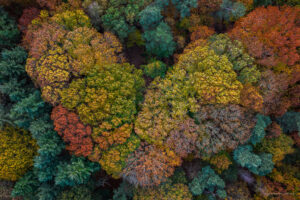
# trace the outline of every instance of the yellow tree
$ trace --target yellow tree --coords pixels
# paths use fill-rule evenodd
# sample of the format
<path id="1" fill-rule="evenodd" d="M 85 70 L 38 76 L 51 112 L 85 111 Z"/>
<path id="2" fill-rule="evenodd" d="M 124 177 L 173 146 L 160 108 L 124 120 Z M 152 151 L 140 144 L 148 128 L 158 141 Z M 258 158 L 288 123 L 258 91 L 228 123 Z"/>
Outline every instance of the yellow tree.
<path id="1" fill-rule="evenodd" d="M 1 154 L 0 159 L 0 179 L 8 180 L 11 181 L 15 181 L 25 174 L 28 169 L 33 166 L 33 159 L 36 154 L 37 156 L 37 151 L 38 147 L 35 140 L 31 137 L 30 133 L 22 129 L 15 128 L 13 127 L 7 126 L 0 130 L 0 150 Z"/>

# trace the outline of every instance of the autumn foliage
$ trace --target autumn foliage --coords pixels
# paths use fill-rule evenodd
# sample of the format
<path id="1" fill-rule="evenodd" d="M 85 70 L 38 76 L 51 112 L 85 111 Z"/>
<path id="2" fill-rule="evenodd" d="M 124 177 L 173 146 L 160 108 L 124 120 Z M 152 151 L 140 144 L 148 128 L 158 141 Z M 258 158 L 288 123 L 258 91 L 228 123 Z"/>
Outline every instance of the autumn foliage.
<path id="1" fill-rule="evenodd" d="M 215 31 L 213 29 L 206 26 L 199 26 L 197 27 L 196 27 L 194 31 L 192 33 L 190 37 L 191 41 L 195 41 L 199 39 L 206 39 L 215 33 Z"/>
<path id="2" fill-rule="evenodd" d="M 37 17 L 39 16 L 40 12 L 41 11 L 37 8 L 33 7 L 25 9 L 24 8 L 22 16 L 19 19 L 18 24 L 18 28 L 23 32 L 21 33 L 26 34 L 27 29 L 28 25 L 30 25 L 32 20 Z"/>
<path id="3" fill-rule="evenodd" d="M 257 63 L 267 66 L 274 66 L 281 63 L 284 63 L 291 66 L 298 62 L 300 58 L 297 49 L 300 44 L 299 35 L 300 29 L 297 21 L 299 18 L 299 8 L 295 7 L 278 7 L 270 6 L 266 8 L 262 7 L 257 8 L 247 16 L 239 20 L 234 29 L 230 32 L 230 36 L 235 39 L 242 41 L 247 48 L 251 56 L 257 59 Z"/>
<path id="4" fill-rule="evenodd" d="M 37 151 L 38 147 L 35 140 L 31 136 L 29 132 L 24 130 L 8 126 L 5 126 L 0 131 L 0 150 L 1 154 L 0 161 L 0 178 L 4 180 L 15 181 L 22 177 L 26 172 L 28 170 L 33 166 L 33 159 L 36 154 L 37 156 Z"/>
<path id="5" fill-rule="evenodd" d="M 123 171 L 123 178 L 132 184 L 141 186 L 145 187 L 149 186 L 158 185 L 172 175 L 175 169 L 175 167 L 180 165 L 180 159 L 174 153 L 174 152 L 163 149 L 153 145 L 143 144 L 127 159 L 127 164 Z"/>
<path id="6" fill-rule="evenodd" d="M 34 20 L 24 38 L 24 44 L 29 50 L 30 57 L 27 61 L 26 70 L 30 76 L 41 89 L 43 98 L 48 102 L 54 105 L 58 104 L 61 98 L 60 94 L 63 88 L 66 88 L 72 78 L 84 74 L 97 63 L 99 65 L 118 62 L 123 62 L 123 58 L 121 54 L 122 48 L 116 37 L 109 33 L 100 34 L 94 29 L 88 28 L 91 26 L 88 17 L 84 14 L 82 10 L 76 10 L 74 11 L 67 11 L 56 14 L 49 18 L 47 13 L 41 12 L 40 17 Z"/>
<path id="7" fill-rule="evenodd" d="M 87 0 L 0 0 L 0 178 L 12 183 L 8 186 L 0 180 L 0 199 L 21 198 L 25 200 L 45 200 L 68 199 L 87 200 L 221 200 L 299 200 L 300 132 L 300 37 L 300 0 Z"/>
<path id="8" fill-rule="evenodd" d="M 63 139 L 66 144 L 66 149 L 72 153 L 73 153 L 78 156 L 86 156 L 90 155 L 93 149 L 93 144 L 91 136 L 92 132 L 92 128 L 89 126 L 84 125 L 80 120 L 77 114 L 69 111 L 60 105 L 54 108 L 52 112 L 51 117 L 54 122 L 54 129 Z"/>

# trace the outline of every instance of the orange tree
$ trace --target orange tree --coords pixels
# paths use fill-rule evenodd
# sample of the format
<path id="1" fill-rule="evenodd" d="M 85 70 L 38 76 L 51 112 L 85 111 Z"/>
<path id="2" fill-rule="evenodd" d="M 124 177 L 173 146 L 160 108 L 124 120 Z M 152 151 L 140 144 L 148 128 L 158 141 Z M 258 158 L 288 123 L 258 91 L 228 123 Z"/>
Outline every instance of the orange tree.
<path id="1" fill-rule="evenodd" d="M 299 33 L 299 25 L 297 25 L 297 21 L 299 18 L 299 7 L 278 7 L 270 6 L 266 8 L 262 7 L 257 8 L 245 17 L 239 20 L 236 24 L 235 28 L 230 32 L 230 36 L 235 39 L 242 41 L 251 55 L 256 59 L 259 64 L 270 66 L 274 66 L 281 63 L 284 63 L 291 66 L 298 62 L 300 57 L 296 49 L 300 46 Z"/>
<path id="2" fill-rule="evenodd" d="M 73 112 L 68 111 L 68 110 L 60 105 L 55 107 L 52 111 L 51 118 L 54 122 L 54 129 L 62 138 L 66 144 L 66 149 L 71 152 L 78 156 L 87 156 L 91 154 L 93 149 L 93 145 L 91 137 L 92 128 L 88 125 L 84 125 L 80 120 L 77 114 Z"/>

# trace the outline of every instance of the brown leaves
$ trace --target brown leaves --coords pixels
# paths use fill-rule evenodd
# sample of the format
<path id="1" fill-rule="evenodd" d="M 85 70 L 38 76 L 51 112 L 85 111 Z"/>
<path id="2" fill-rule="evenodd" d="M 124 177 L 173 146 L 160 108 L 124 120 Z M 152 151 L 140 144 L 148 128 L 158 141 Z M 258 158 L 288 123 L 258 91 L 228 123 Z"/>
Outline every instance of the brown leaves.
<path id="1" fill-rule="evenodd" d="M 127 159 L 127 165 L 123 171 L 123 178 L 134 185 L 138 185 L 143 187 L 159 185 L 162 182 L 167 178 L 173 174 L 176 166 L 180 165 L 180 158 L 175 155 L 174 152 L 163 149 L 154 145 L 142 144 L 140 148 L 135 151 L 132 156 Z"/>

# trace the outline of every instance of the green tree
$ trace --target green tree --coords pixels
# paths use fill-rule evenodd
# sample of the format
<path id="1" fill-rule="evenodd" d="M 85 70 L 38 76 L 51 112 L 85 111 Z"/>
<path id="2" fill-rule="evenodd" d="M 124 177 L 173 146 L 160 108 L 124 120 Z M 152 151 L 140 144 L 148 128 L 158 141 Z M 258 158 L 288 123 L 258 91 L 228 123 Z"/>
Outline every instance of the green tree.
<path id="1" fill-rule="evenodd" d="M 3 48 L 8 48 L 14 46 L 14 45 L 18 40 L 20 36 L 20 33 L 17 27 L 17 25 L 16 23 L 0 5 L 0 52 L 1 52 Z"/>
<path id="2" fill-rule="evenodd" d="M 290 133 L 295 132 L 297 131 L 299 135 L 300 131 L 300 113 L 298 112 L 297 112 L 289 111 L 291 112 L 287 112 L 282 116 L 276 119 L 282 128 L 284 133 Z"/>
<path id="3" fill-rule="evenodd" d="M 239 146 L 234 152 L 234 159 L 240 166 L 248 168 L 249 170 L 255 174 L 262 176 L 264 176 L 268 174 L 273 170 L 274 164 L 272 161 L 272 154 L 262 153 L 258 155 L 252 152 L 253 150 L 252 146 L 248 145 L 244 145 L 246 146 Z"/>
<path id="4" fill-rule="evenodd" d="M 225 182 L 215 173 L 213 169 L 209 168 L 211 167 L 209 166 L 202 168 L 202 170 L 198 172 L 198 174 L 192 181 L 189 185 L 189 188 L 193 195 L 196 196 L 203 194 L 204 190 L 208 190 L 210 193 L 214 193 L 215 194 L 219 197 L 222 198 L 226 198 L 226 191 L 224 190 L 225 186 Z"/>
<path id="5" fill-rule="evenodd" d="M 217 13 L 217 16 L 221 19 L 227 21 L 234 21 L 242 17 L 246 14 L 246 8 L 244 4 L 238 1 L 234 2 L 231 0 L 223 0 L 222 4 L 220 5 L 220 9 Z"/>
<path id="6" fill-rule="evenodd" d="M 116 0 L 112 1 L 104 0 L 86 0 L 83 2 L 83 6 L 87 11 L 89 15 L 94 23 L 94 25 L 100 28 L 99 25 L 102 25 L 106 31 L 110 31 L 116 34 L 122 41 L 127 38 L 130 33 L 136 30 L 136 24 L 139 20 L 139 15 L 142 10 L 154 0 L 141 0 L 137 1 L 127 0 Z"/>
<path id="7" fill-rule="evenodd" d="M 150 77 L 154 79 L 154 78 L 158 76 L 163 77 L 164 77 L 166 72 L 167 68 L 166 64 L 161 61 L 153 59 L 146 65 L 142 65 L 141 67 L 144 71 L 145 74 Z"/>
<path id="8" fill-rule="evenodd" d="M 40 185 L 40 183 L 37 178 L 33 171 L 29 171 L 17 181 L 12 192 L 12 197 L 22 197 L 26 200 L 30 200 L 30 199 L 34 200 L 38 199 L 35 196 L 37 190 Z"/>
<path id="9" fill-rule="evenodd" d="M 160 58 L 163 58 L 168 57 L 174 53 L 176 47 L 176 43 L 174 42 L 170 27 L 165 23 L 161 22 L 155 29 L 146 31 L 144 32 L 143 37 L 145 39 L 146 43 L 146 49 L 149 54 L 155 55 Z"/>
<path id="10" fill-rule="evenodd" d="M 161 14 L 162 10 L 157 6 L 154 4 L 152 4 L 148 6 L 143 10 L 139 13 L 139 18 L 140 16 L 139 22 L 145 31 L 151 29 L 156 28 L 154 27 L 158 26 L 161 21 L 163 17 Z"/>
<path id="11" fill-rule="evenodd" d="M 123 181 L 117 189 L 114 189 L 113 194 L 114 192 L 113 196 L 113 200 L 123 200 L 132 199 L 133 197 L 133 195 L 134 187 L 127 182 Z"/>
<path id="12" fill-rule="evenodd" d="M 172 2 L 175 6 L 176 8 L 180 13 L 180 17 L 183 18 L 190 16 L 190 11 L 192 8 L 196 8 L 198 4 L 198 1 L 196 0 L 172 0 Z"/>
<path id="13" fill-rule="evenodd" d="M 84 158 L 78 157 L 72 157 L 70 163 L 64 161 L 59 163 L 59 165 L 57 165 L 57 171 L 55 179 L 55 184 L 62 186 L 73 186 L 87 183 L 92 173 L 93 173 L 99 170 L 100 168 L 99 164 L 86 161 Z"/>
<path id="14" fill-rule="evenodd" d="M 250 142 L 254 145 L 255 145 L 260 142 L 264 138 L 266 134 L 265 130 L 267 126 L 271 124 L 272 121 L 271 121 L 270 117 L 259 114 L 257 114 L 256 119 L 257 119 L 256 124 L 253 130 L 252 129 L 252 134 L 250 140 Z"/>

